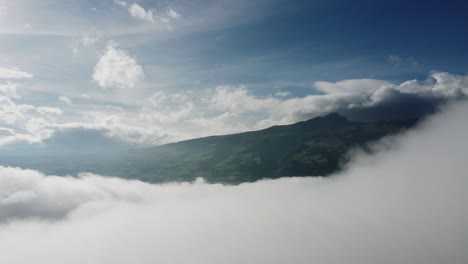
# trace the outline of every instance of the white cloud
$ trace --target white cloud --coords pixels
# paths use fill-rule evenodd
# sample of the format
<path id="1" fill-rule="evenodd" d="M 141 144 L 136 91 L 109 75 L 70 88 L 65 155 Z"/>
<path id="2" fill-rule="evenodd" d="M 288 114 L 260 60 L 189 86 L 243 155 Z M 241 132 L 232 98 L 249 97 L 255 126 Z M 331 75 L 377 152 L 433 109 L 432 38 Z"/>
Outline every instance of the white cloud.
<path id="1" fill-rule="evenodd" d="M 99 40 L 99 38 L 98 36 L 94 36 L 90 35 L 87 33 L 85 33 L 82 38 L 81 41 L 81 43 L 82 45 L 87 47 L 92 46 Z"/>
<path id="2" fill-rule="evenodd" d="M 63 113 L 60 109 L 55 107 L 41 106 L 37 107 L 30 105 L 17 103 L 7 96 L 0 94 L 0 129 L 8 132 L 7 134 L 3 133 L 0 137 L 0 146 L 21 142 L 34 143 L 41 142 L 43 139 L 48 138 L 54 133 L 53 124 L 57 121 L 57 117 Z"/>
<path id="3" fill-rule="evenodd" d="M 44 139 L 49 137 L 53 134 L 54 130 L 51 126 L 57 121 L 57 117 L 63 114 L 63 113 L 60 109 L 55 107 L 41 106 L 37 107 L 32 105 L 18 103 L 17 101 L 22 98 L 18 95 L 17 90 L 18 84 L 9 82 L 2 84 L 0 82 L 0 147 L 10 144 L 23 142 L 32 143 L 36 143 L 40 142 Z"/>
<path id="4" fill-rule="evenodd" d="M 291 93 L 289 92 L 277 92 L 276 91 L 275 96 L 280 97 L 286 97 L 291 96 Z"/>
<path id="5" fill-rule="evenodd" d="M 34 27 L 30 24 L 24 24 L 24 26 L 23 26 L 26 30 L 30 30 Z"/>
<path id="6" fill-rule="evenodd" d="M 169 9 L 167 13 L 167 15 L 171 18 L 176 19 L 181 17 L 181 15 L 177 12 L 172 9 Z"/>
<path id="7" fill-rule="evenodd" d="M 321 81 L 315 82 L 314 86 L 320 91 L 329 94 L 339 94 L 337 93 L 345 94 L 343 93 L 357 94 L 361 93 L 370 94 L 383 87 L 390 87 L 395 85 L 387 81 L 372 79 L 352 79 L 350 80 L 345 80 L 336 82 L 327 82 Z"/>
<path id="8" fill-rule="evenodd" d="M 425 81 L 412 80 L 398 84 L 380 80 L 364 79 L 347 80 L 336 82 L 316 82 L 316 87 L 324 93 L 302 96 L 280 96 L 276 94 L 258 95 L 245 86 L 232 86 L 226 85 L 195 92 L 188 91 L 174 93 L 158 91 L 141 103 L 140 108 L 132 109 L 120 106 L 109 107 L 96 105 L 89 107 L 75 115 L 61 117 L 59 122 L 48 122 L 46 128 L 52 131 L 67 128 L 82 128 L 100 130 L 108 136 L 133 144 L 156 145 L 198 137 L 234 133 L 260 129 L 275 125 L 289 124 L 334 112 L 339 112 L 355 118 L 378 120 L 389 118 L 410 118 L 419 116 L 442 100 L 458 99 L 468 94 L 468 77 L 439 72 L 433 72 Z M 133 58 L 111 42 L 95 68 L 94 78 L 99 86 L 115 88 L 133 87 L 139 79 L 131 76 L 143 75 L 140 67 Z M 403 114 L 398 115 L 401 109 L 405 109 Z M 127 66 L 135 70 L 126 70 Z M 40 141 L 43 137 L 35 137 Z M 14 91 L 9 88 L 12 96 Z M 415 111 L 414 116 L 409 113 Z M 137 74 L 127 75 L 133 72 Z"/>
<path id="9" fill-rule="evenodd" d="M 170 8 L 165 12 L 156 12 L 158 10 L 146 9 L 138 3 L 134 3 L 130 4 L 124 1 L 114 0 L 115 4 L 123 8 L 126 8 L 129 14 L 134 18 L 138 20 L 155 24 L 157 22 L 159 22 L 166 25 L 167 29 L 171 31 L 173 27 L 169 24 L 171 20 L 177 19 L 181 18 L 181 14 L 174 10 L 175 9 Z"/>
<path id="10" fill-rule="evenodd" d="M 420 81 L 409 81 L 397 85 L 385 81 L 361 79 L 340 81 L 336 83 L 326 82 L 315 83 L 326 94 L 281 97 L 277 95 L 267 95 L 261 96 L 253 94 L 246 86 L 221 86 L 200 92 L 169 93 L 157 92 L 145 102 L 141 108 L 136 110 L 112 111 L 112 109 L 99 109 L 82 113 L 82 122 L 81 127 L 94 128 L 104 131 L 109 136 L 118 138 L 126 142 L 147 145 L 154 145 L 198 137 L 234 133 L 265 128 L 274 125 L 289 124 L 334 112 L 369 111 L 379 119 L 387 118 L 384 114 L 376 113 L 380 106 L 388 107 L 388 104 L 394 104 L 391 114 L 401 107 L 400 101 L 415 109 L 420 106 L 412 103 L 422 104 L 419 100 L 429 100 L 421 108 L 435 106 L 433 100 L 459 98 L 460 94 L 467 94 L 468 81 L 467 77 L 441 73 L 432 73 L 428 80 Z M 409 118 L 414 116 L 403 116 Z"/>
<path id="11" fill-rule="evenodd" d="M 133 17 L 139 20 L 148 22 L 155 23 L 155 17 L 152 11 L 150 10 L 146 10 L 141 6 L 136 3 L 133 3 L 133 4 L 129 6 L 128 11 L 132 17 Z"/>
<path id="12" fill-rule="evenodd" d="M 0 95 L 15 99 L 19 99 L 20 97 L 17 93 L 17 84 L 9 82 L 8 82 L 4 84 L 0 84 Z"/>
<path id="13" fill-rule="evenodd" d="M 59 101 L 65 104 L 70 105 L 72 104 L 72 102 L 70 98 L 64 96 L 60 96 L 59 99 Z"/>
<path id="14" fill-rule="evenodd" d="M 211 185 L 203 183 L 154 185 L 87 174 L 82 174 L 79 178 L 47 176 L 34 171 L 0 167 L 0 221 L 6 224 L 0 225 L 0 263 L 30 264 L 95 263 L 187 263 L 232 263 L 323 263 L 342 264 L 393 263 L 430 264 L 467 262 L 468 224 L 466 158 L 468 123 L 462 122 L 468 113 L 468 106 L 464 104 L 451 109 L 433 119 L 417 130 L 396 138 L 385 140 L 374 146 L 378 151 L 374 156 L 358 155 L 344 172 L 329 178 L 292 178 L 264 181 L 236 186 Z"/>
<path id="15" fill-rule="evenodd" d="M 116 0 L 114 0 L 114 4 L 119 5 L 121 7 L 127 7 L 128 4 L 124 1 Z"/>
<path id="16" fill-rule="evenodd" d="M 94 68 L 93 78 L 100 87 L 105 88 L 132 88 L 140 81 L 144 78 L 144 75 L 142 66 L 138 64 L 135 58 L 129 55 L 127 51 L 119 48 L 117 44 L 113 42 L 109 42 L 104 54 L 99 59 Z"/>
<path id="17" fill-rule="evenodd" d="M 83 34 L 80 38 L 74 39 L 73 40 L 68 46 L 75 55 L 78 55 L 81 47 L 88 48 L 94 46 L 100 39 L 100 38 L 97 34 L 83 33 Z"/>
<path id="18" fill-rule="evenodd" d="M 27 72 L 23 71 L 18 68 L 14 67 L 7 68 L 3 67 L 0 67 L 0 79 L 22 79 L 31 78 L 34 76 L 33 75 Z"/>

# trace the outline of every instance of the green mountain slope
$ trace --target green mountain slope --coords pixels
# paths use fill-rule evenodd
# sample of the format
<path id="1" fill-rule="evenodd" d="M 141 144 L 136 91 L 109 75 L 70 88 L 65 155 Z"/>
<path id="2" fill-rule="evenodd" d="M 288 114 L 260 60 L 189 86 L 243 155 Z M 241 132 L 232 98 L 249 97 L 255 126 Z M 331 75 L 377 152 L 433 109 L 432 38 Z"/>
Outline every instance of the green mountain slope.
<path id="1" fill-rule="evenodd" d="M 325 117 L 320 117 L 291 125 L 281 126 L 276 126 L 263 130 L 230 135 L 209 137 L 191 140 L 150 148 L 135 150 L 128 153 L 124 159 L 126 164 L 116 173 L 122 176 L 156 182 L 178 180 L 193 180 L 197 177 L 203 177 L 210 182 L 237 183 L 265 178 L 275 178 L 285 176 L 313 176 L 330 174 L 338 169 L 346 154 L 353 146 L 359 146 L 387 135 L 398 132 L 414 123 L 414 121 L 408 121 L 368 123 L 358 123 L 352 122 L 336 114 L 332 114 Z"/>
<path id="2" fill-rule="evenodd" d="M 75 174 L 81 172 L 89 172 L 153 182 L 192 181 L 201 176 L 208 181 L 233 184 L 265 178 L 276 178 L 284 176 L 325 176 L 339 169 L 340 163 L 344 161 L 345 155 L 352 147 L 360 146 L 390 134 L 396 133 L 412 125 L 415 121 L 396 121 L 369 123 L 352 122 L 337 114 L 331 114 L 324 117 L 320 117 L 290 125 L 271 127 L 263 130 L 229 135 L 207 137 L 143 149 L 136 149 L 112 155 L 98 156 L 39 157 L 20 161 L 4 159 L 8 164 L 38 169 L 46 173 L 59 174 Z"/>

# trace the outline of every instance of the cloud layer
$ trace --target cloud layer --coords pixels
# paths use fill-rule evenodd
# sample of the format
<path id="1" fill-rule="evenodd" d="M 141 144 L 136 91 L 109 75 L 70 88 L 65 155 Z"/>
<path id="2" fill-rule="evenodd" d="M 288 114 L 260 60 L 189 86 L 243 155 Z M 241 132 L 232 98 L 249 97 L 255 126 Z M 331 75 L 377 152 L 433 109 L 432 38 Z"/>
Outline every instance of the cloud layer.
<path id="1" fill-rule="evenodd" d="M 189 91 L 170 94 L 157 92 L 150 97 L 144 106 L 134 112 L 106 113 L 92 113 L 99 122 L 105 122 L 109 135 L 115 136 L 125 141 L 143 144 L 157 144 L 216 134 L 225 134 L 266 128 L 273 125 L 290 124 L 334 112 L 338 112 L 354 120 L 367 121 L 417 118 L 435 112 L 438 106 L 445 102 L 462 99 L 468 94 L 468 77 L 439 72 L 434 72 L 424 81 L 410 80 L 397 85 L 387 81 L 371 79 L 354 79 L 335 82 L 318 82 L 313 85 L 323 94 L 314 94 L 302 96 L 256 95 L 252 90 L 245 86 L 224 85 L 196 93 Z M 123 132 L 133 135 L 132 139 L 122 133 Z"/>
<path id="2" fill-rule="evenodd" d="M 447 109 L 418 128 L 399 137 L 386 139 L 374 146 L 376 155 L 354 154 L 354 160 L 344 172 L 329 178 L 295 178 L 264 181 L 236 186 L 211 185 L 200 182 L 191 184 L 153 185 L 86 174 L 78 178 L 47 176 L 34 171 L 6 168 L 0 168 L 0 240 L 1 263 L 143 263 L 308 263 L 409 263 L 414 264 L 467 263 L 468 225 L 466 159 L 468 124 L 462 121 L 468 113 L 468 105 L 464 103 Z"/>
<path id="3" fill-rule="evenodd" d="M 272 94 L 258 94 L 255 90 L 243 85 L 222 85 L 211 88 L 203 88 L 197 91 L 187 90 L 172 92 L 159 90 L 138 101 L 138 105 L 88 105 L 96 99 L 89 96 L 59 96 L 60 105 L 39 106 L 42 110 L 49 109 L 48 116 L 34 122 L 42 121 L 39 126 L 26 125 L 24 120 L 30 120 L 32 111 L 23 111 L 39 107 L 20 103 L 21 94 L 16 92 L 18 84 L 8 82 L 0 86 L 0 116 L 4 116 L 0 126 L 10 131 L 7 138 L 0 134 L 0 146 L 17 142 L 40 142 L 60 131 L 79 129 L 93 129 L 109 137 L 133 144 L 145 146 L 162 144 L 197 137 L 233 133 L 261 129 L 274 125 L 290 124 L 333 112 L 337 112 L 353 120 L 364 121 L 417 118 L 435 112 L 440 105 L 465 98 L 468 93 L 468 77 L 441 72 L 433 72 L 424 80 L 410 80 L 397 84 L 382 80 L 372 79 L 352 79 L 335 82 L 327 82 L 323 81 L 314 83 L 309 95 L 299 96 L 283 91 Z M 144 79 L 143 67 L 128 52 L 122 49 L 114 42 L 110 42 L 94 68 L 93 78 L 100 87 L 113 90 L 116 95 L 129 100 L 138 92 L 140 81 Z M 18 113 L 15 118 L 23 122 L 10 122 L 13 113 Z"/>

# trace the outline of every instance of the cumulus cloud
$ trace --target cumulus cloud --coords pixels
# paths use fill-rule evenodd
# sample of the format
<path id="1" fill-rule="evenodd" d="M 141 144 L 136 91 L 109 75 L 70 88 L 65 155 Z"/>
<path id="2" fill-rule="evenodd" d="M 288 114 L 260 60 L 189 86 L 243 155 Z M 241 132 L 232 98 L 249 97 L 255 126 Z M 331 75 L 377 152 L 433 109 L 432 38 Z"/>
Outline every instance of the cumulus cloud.
<path id="1" fill-rule="evenodd" d="M 193 263 L 413 263 L 467 263 L 468 224 L 466 158 L 468 123 L 462 122 L 468 113 L 468 105 L 465 103 L 449 109 L 425 123 L 419 128 L 396 138 L 387 139 L 374 146 L 376 155 L 356 154 L 354 160 L 344 172 L 329 178 L 292 178 L 263 181 L 235 186 L 212 185 L 201 182 L 194 183 L 155 185 L 85 174 L 77 178 L 49 176 L 33 171 L 0 167 L 0 246 L 3 250 L 0 259 L 2 263 L 119 263 L 186 263 L 188 259 Z"/>
<path id="2" fill-rule="evenodd" d="M 72 102 L 70 98 L 64 96 L 60 96 L 59 99 L 59 101 L 65 104 L 70 105 L 72 104 Z"/>
<path id="3" fill-rule="evenodd" d="M 433 72 L 426 80 L 420 81 L 412 80 L 397 84 L 381 80 L 363 79 L 347 80 L 336 82 L 318 82 L 314 85 L 324 94 L 314 94 L 301 97 L 283 94 L 263 95 L 256 95 L 246 86 L 235 86 L 225 85 L 195 93 L 189 91 L 173 93 L 156 92 L 144 102 L 141 108 L 134 110 L 99 109 L 82 113 L 82 119 L 87 121 L 73 124 L 80 128 L 99 129 L 108 136 L 117 138 L 126 142 L 147 145 L 157 145 L 197 137 L 241 132 L 249 130 L 262 129 L 273 125 L 288 124 L 335 112 L 359 121 L 418 118 L 434 112 L 442 103 L 463 98 L 467 95 L 468 77 L 438 72 Z"/>
<path id="4" fill-rule="evenodd" d="M 468 93 L 468 77 L 441 72 L 434 72 L 424 81 L 412 80 L 397 84 L 382 80 L 370 79 L 354 79 L 335 82 L 316 82 L 313 86 L 324 94 L 296 97 L 280 98 L 272 96 L 255 96 L 246 86 L 221 86 L 217 88 L 211 99 L 211 108 L 247 116 L 259 112 L 264 118 L 256 121 L 255 125 L 260 128 L 276 124 L 287 124 L 333 112 L 338 112 L 355 120 L 377 120 L 415 118 L 433 112 L 439 103 L 450 100 L 455 100 L 466 97 Z"/>
<path id="5" fill-rule="evenodd" d="M 10 98 L 19 99 L 20 97 L 17 93 L 17 84 L 9 82 L 8 82 L 4 84 L 0 84 L 0 95 L 2 95 Z"/>
<path id="6" fill-rule="evenodd" d="M 0 146 L 21 142 L 34 143 L 40 142 L 44 139 L 49 137 L 53 134 L 54 130 L 51 126 L 57 121 L 57 117 L 63 113 L 60 109 L 55 107 L 41 106 L 36 107 L 32 105 L 18 103 L 17 100 L 21 98 L 16 94 L 16 85 L 11 83 L 4 85 L 0 85 Z"/>
<path id="7" fill-rule="evenodd" d="M 143 67 L 139 65 L 134 57 L 128 54 L 128 52 L 119 48 L 115 42 L 109 42 L 103 55 L 99 59 L 94 68 L 93 79 L 101 88 L 134 88 L 138 81 L 141 81 L 144 77 Z"/>
<path id="8" fill-rule="evenodd" d="M 136 3 L 134 3 L 130 5 L 128 9 L 130 15 L 135 18 L 142 21 L 148 22 L 155 23 L 155 18 L 152 11 L 144 9 L 143 7 Z"/>
<path id="9" fill-rule="evenodd" d="M 7 68 L 5 67 L 0 67 L 0 79 L 24 79 L 31 78 L 34 76 L 33 75 L 18 68 L 14 67 Z"/>
<path id="10" fill-rule="evenodd" d="M 432 72 L 426 80 L 410 80 L 397 84 L 382 80 L 368 79 L 354 79 L 335 82 L 315 82 L 314 87 L 320 92 L 303 96 L 281 93 L 259 95 L 247 86 L 239 85 L 223 85 L 194 92 L 189 91 L 169 92 L 158 91 L 143 101 L 139 108 L 134 109 L 100 106 L 82 111 L 71 119 L 65 119 L 60 123 L 48 124 L 48 128 L 54 131 L 64 129 L 95 129 L 112 138 L 118 139 L 131 144 L 156 145 L 198 137 L 234 133 L 260 129 L 275 125 L 290 124 L 330 113 L 337 112 L 353 120 L 366 121 L 418 118 L 435 112 L 440 105 L 466 97 L 468 93 L 468 77 L 441 72 Z M 134 58 L 111 42 L 95 67 L 95 81 L 102 87 L 122 88 L 135 86 L 137 81 L 143 78 L 143 71 Z"/>
<path id="11" fill-rule="evenodd" d="M 167 13 L 167 15 L 171 18 L 176 19 L 181 17 L 181 15 L 179 13 L 172 9 L 169 9 Z"/>

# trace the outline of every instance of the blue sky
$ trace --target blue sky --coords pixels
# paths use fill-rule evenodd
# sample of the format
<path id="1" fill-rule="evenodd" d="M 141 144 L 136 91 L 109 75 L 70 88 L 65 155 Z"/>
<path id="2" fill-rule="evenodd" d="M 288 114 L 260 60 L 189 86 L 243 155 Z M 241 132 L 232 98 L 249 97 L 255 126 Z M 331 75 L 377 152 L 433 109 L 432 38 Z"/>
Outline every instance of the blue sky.
<path id="1" fill-rule="evenodd" d="M 467 93 L 468 51 L 468 5 L 462 1 L 286 1 L 281 0 L 237 1 L 133 1 L 102 0 L 98 1 L 0 0 L 0 116 L 0 146 L 14 146 L 18 144 L 40 144 L 56 135 L 83 129 L 96 131 L 109 138 L 137 145 L 154 145 L 206 135 L 231 133 L 290 123 L 335 111 L 342 112 L 371 108 L 410 97 L 418 99 L 413 105 L 458 97 Z"/>

